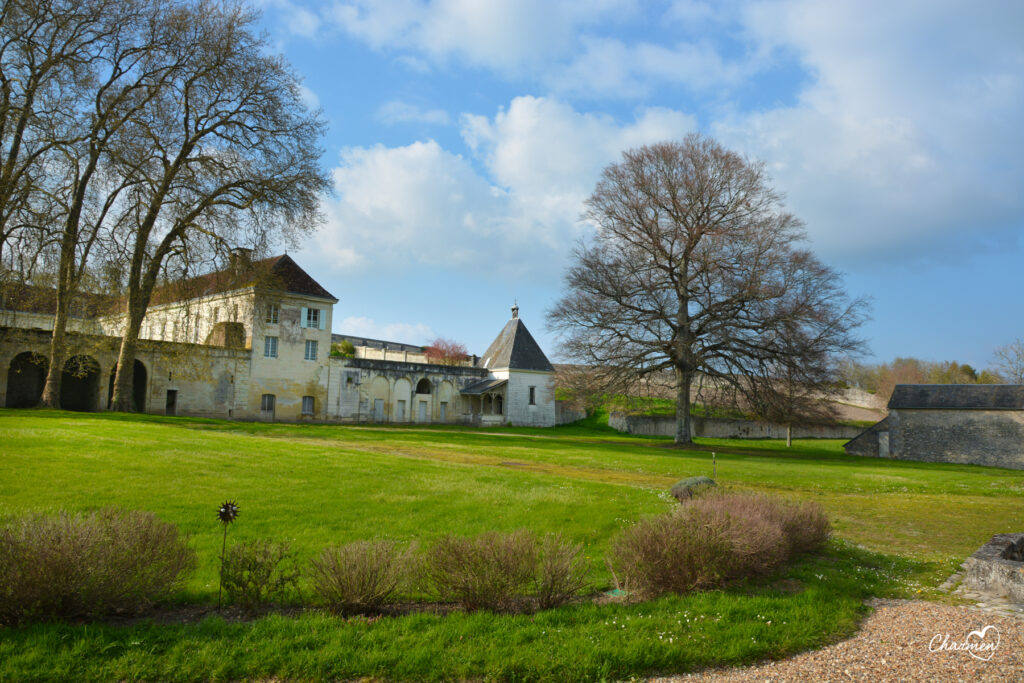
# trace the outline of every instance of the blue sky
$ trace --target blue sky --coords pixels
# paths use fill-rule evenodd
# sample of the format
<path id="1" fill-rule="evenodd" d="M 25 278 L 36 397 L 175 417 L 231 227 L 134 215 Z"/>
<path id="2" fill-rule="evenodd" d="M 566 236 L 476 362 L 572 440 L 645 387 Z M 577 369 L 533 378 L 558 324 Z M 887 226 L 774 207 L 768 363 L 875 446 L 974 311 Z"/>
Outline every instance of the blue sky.
<path id="1" fill-rule="evenodd" d="M 517 298 L 524 321 L 553 357 L 556 343 L 544 328 L 544 313 L 558 297 L 571 245 L 589 230 L 578 215 L 601 170 L 625 149 L 699 131 L 766 165 L 791 210 L 806 222 L 811 249 L 844 275 L 848 291 L 873 299 L 873 319 L 863 329 L 875 361 L 905 355 L 988 366 L 995 347 L 1024 336 L 1024 2 L 802 0 L 715 2 L 388 0 L 262 0 L 263 22 L 274 48 L 286 56 L 303 78 L 307 97 L 329 123 L 324 162 L 334 178 L 335 194 L 323 204 L 327 222 L 296 254 L 299 262 L 341 300 L 335 308 L 334 330 L 421 344 L 438 335 L 455 339 L 479 355 L 500 330 Z"/>

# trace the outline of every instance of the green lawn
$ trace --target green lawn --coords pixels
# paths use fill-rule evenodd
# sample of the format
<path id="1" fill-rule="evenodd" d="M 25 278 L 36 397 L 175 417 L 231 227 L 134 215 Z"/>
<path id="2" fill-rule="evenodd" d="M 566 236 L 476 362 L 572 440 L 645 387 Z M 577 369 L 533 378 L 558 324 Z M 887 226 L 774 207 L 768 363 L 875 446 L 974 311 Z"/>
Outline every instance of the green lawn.
<path id="1" fill-rule="evenodd" d="M 210 618 L 197 625 L 159 626 L 40 625 L 0 631 L 0 680 L 228 680 L 254 678 L 308 679 L 374 676 L 414 679 L 466 678 L 591 680 L 780 657 L 849 634 L 863 613 L 862 600 L 869 595 L 925 594 L 992 534 L 1024 528 L 1024 472 L 967 466 L 871 460 L 843 455 L 839 441 L 797 441 L 790 450 L 778 442 L 701 440 L 701 450 L 678 450 L 662 439 L 629 437 L 592 423 L 545 430 L 271 425 L 129 415 L 0 410 L 0 517 L 32 510 L 86 510 L 113 504 L 152 511 L 189 533 L 201 566 L 180 597 L 183 602 L 215 603 L 220 530 L 214 514 L 221 501 L 236 499 L 242 512 L 229 537 L 288 540 L 302 557 L 311 557 L 327 544 L 363 538 L 430 539 L 444 533 L 471 534 L 489 529 L 559 531 L 586 545 L 597 585 L 612 586 L 602 558 L 616 532 L 643 515 L 661 512 L 675 504 L 665 492 L 678 478 L 711 472 L 714 450 L 720 485 L 820 501 L 835 524 L 836 538 L 823 558 L 807 558 L 765 580 L 718 591 L 633 605 L 573 606 L 530 617 L 483 614 L 345 620 L 313 612 L 298 618 L 272 617 L 241 624 Z"/>

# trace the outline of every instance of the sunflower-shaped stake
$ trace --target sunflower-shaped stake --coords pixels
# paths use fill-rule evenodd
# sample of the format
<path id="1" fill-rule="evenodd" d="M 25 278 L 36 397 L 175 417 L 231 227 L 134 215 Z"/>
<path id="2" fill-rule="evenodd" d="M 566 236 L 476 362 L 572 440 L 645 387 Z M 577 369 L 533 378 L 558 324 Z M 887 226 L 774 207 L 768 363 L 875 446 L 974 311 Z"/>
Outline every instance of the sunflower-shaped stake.
<path id="1" fill-rule="evenodd" d="M 218 519 L 223 525 L 224 529 L 222 547 L 220 571 L 220 582 L 218 594 L 218 608 L 220 608 L 222 603 L 223 575 L 224 565 L 226 551 L 226 539 L 228 527 L 238 516 L 239 512 L 239 507 L 234 501 L 227 501 L 221 505 L 218 511 Z"/>

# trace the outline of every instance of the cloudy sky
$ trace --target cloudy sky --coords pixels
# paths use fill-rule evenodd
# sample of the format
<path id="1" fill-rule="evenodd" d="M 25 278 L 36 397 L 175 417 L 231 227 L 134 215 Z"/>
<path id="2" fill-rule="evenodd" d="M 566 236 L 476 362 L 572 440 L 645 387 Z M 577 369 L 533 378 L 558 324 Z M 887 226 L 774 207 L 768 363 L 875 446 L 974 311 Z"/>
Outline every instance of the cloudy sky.
<path id="1" fill-rule="evenodd" d="M 560 293 L 570 247 L 589 229 L 578 216 L 602 168 L 630 147 L 701 132 L 752 158 L 764 161 L 792 211 L 806 222 L 811 249 L 844 275 L 849 293 L 873 298 L 873 320 L 863 329 L 875 361 L 906 355 L 987 366 L 995 347 L 1024 336 L 1024 2 L 818 0 L 675 2 L 496 0 L 260 0 L 270 39 L 302 75 L 309 103 L 321 107 L 330 127 L 324 160 L 334 179 L 335 195 L 325 202 L 326 225 L 297 254 L 298 260 L 341 301 L 335 308 L 334 330 L 423 344 L 437 335 L 455 339 L 479 355 L 504 323 L 516 298 L 524 321 L 553 356 L 555 341 L 545 330 L 544 314 Z"/>

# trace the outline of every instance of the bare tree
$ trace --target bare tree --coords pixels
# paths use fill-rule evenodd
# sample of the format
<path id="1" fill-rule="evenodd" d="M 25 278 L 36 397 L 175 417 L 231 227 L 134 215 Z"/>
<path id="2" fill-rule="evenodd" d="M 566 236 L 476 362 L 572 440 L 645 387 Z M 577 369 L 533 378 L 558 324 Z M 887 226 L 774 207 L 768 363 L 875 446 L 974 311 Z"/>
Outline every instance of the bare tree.
<path id="1" fill-rule="evenodd" d="M 1024 339 L 1017 339 L 1009 344 L 997 348 L 994 353 L 996 369 L 1006 382 L 1012 384 L 1024 384 Z"/>
<path id="2" fill-rule="evenodd" d="M 139 182 L 136 177 L 113 171 L 115 160 L 110 154 L 129 122 L 148 107 L 185 58 L 172 50 L 172 26 L 167 19 L 174 9 L 169 1 L 122 0 L 116 3 L 99 3 L 96 11 L 103 30 L 98 38 L 87 46 L 89 56 L 88 67 L 74 87 L 78 94 L 72 104 L 74 134 L 57 146 L 61 155 L 45 169 L 53 179 L 49 192 L 58 206 L 60 219 L 53 238 L 58 255 L 55 309 L 48 370 L 42 401 L 44 406 L 59 407 L 68 315 L 73 300 L 104 230 L 112 230 L 128 216 L 123 208 L 124 193 Z"/>
<path id="3" fill-rule="evenodd" d="M 697 372 L 732 387 L 756 409 L 779 380 L 801 386 L 822 386 L 839 354 L 858 353 L 863 343 L 852 334 L 864 319 L 866 302 L 847 298 L 838 275 L 798 245 L 804 238 L 801 221 L 783 209 L 780 195 L 771 188 L 762 163 L 752 163 L 708 138 L 692 134 L 683 141 L 654 144 L 625 152 L 622 161 L 607 166 L 586 205 L 585 217 L 597 227 L 594 241 L 578 245 L 566 277 L 567 292 L 548 315 L 549 326 L 564 334 L 563 353 L 581 362 L 607 368 L 624 376 L 672 370 L 676 378 L 676 443 L 692 442 L 689 420 L 692 382 Z"/>
<path id="4" fill-rule="evenodd" d="M 149 107 L 128 125 L 130 143 L 121 152 L 126 175 L 142 180 L 132 191 L 134 217 L 120 238 L 129 246 L 127 277 L 127 319 L 118 360 L 113 399 L 113 409 L 131 411 L 134 359 L 143 320 L 166 258 L 173 256 L 186 263 L 200 245 L 223 251 L 241 242 L 257 247 L 311 231 L 320 223 L 319 200 L 330 184 L 319 164 L 324 123 L 302 103 L 298 78 L 281 58 L 267 55 L 267 45 L 253 32 L 259 15 L 239 4 L 210 1 L 181 6 L 170 19 L 174 24 L 175 53 L 188 55 Z"/>

